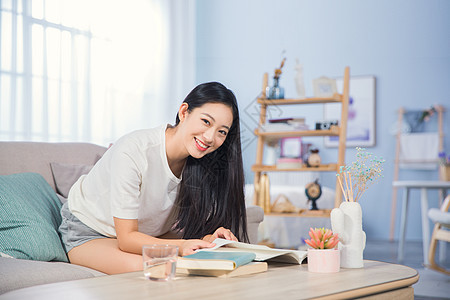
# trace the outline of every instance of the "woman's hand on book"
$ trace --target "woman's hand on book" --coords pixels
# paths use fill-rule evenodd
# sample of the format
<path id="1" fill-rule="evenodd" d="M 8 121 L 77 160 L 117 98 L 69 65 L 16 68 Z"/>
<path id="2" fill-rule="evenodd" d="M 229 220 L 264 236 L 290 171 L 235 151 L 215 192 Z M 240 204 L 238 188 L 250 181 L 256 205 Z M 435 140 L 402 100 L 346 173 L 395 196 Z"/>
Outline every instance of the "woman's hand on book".
<path id="1" fill-rule="evenodd" d="M 235 235 L 230 230 L 223 227 L 219 227 L 212 235 L 206 235 L 202 240 L 210 242 L 212 242 L 217 238 L 223 238 L 228 240 L 237 241 L 239 240 L 235 237 Z"/>
<path id="2" fill-rule="evenodd" d="M 184 256 L 189 255 L 195 253 L 195 249 L 196 250 L 204 248 L 211 248 L 215 246 L 216 244 L 208 241 L 196 239 L 188 239 L 190 240 L 185 240 L 181 243 L 179 251 L 180 252 L 179 254 L 180 256 Z"/>

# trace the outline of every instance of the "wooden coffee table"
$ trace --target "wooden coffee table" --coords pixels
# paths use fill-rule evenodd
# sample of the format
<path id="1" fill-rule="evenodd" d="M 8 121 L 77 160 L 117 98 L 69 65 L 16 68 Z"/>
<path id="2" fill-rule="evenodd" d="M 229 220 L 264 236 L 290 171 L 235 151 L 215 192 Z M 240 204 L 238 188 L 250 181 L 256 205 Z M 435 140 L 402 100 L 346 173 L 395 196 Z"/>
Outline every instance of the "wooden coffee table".
<path id="1" fill-rule="evenodd" d="M 145 279 L 142 272 L 137 272 L 35 286 L 14 291 L 1 295 L 0 300 L 13 299 L 75 299 L 79 300 L 86 299 L 196 299 L 309 299 L 313 298 L 326 299 L 338 299 L 359 297 L 373 295 L 380 296 L 381 292 L 388 299 L 396 299 L 400 297 L 403 299 L 414 298 L 412 285 L 418 281 L 419 276 L 417 271 L 405 266 L 375 261 L 365 261 L 363 269 L 343 269 L 338 273 L 327 274 L 311 273 L 307 271 L 307 265 L 290 265 L 270 264 L 268 272 L 225 279 L 220 278 L 179 275 L 171 282 L 155 282 Z"/>

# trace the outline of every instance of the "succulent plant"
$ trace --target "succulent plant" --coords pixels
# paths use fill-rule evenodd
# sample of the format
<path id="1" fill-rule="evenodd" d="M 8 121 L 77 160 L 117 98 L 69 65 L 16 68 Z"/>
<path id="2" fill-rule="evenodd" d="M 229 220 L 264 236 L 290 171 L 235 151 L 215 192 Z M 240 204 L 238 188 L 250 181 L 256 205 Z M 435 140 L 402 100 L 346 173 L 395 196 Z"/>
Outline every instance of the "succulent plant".
<path id="1" fill-rule="evenodd" d="M 310 239 L 305 240 L 305 243 L 315 249 L 332 249 L 336 247 L 339 241 L 338 234 L 334 234 L 331 229 L 320 228 L 316 228 L 314 229 L 310 228 L 309 235 L 312 238 Z"/>

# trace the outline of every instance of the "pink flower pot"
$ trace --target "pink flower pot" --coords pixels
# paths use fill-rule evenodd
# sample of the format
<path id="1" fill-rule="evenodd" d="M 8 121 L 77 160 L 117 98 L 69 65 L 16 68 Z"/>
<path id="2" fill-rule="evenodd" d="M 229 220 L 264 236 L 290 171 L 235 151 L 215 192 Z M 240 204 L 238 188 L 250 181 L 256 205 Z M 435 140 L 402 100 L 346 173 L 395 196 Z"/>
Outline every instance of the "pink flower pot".
<path id="1" fill-rule="evenodd" d="M 340 268 L 340 251 L 337 249 L 308 249 L 308 271 L 318 273 L 330 273 L 339 272 Z"/>

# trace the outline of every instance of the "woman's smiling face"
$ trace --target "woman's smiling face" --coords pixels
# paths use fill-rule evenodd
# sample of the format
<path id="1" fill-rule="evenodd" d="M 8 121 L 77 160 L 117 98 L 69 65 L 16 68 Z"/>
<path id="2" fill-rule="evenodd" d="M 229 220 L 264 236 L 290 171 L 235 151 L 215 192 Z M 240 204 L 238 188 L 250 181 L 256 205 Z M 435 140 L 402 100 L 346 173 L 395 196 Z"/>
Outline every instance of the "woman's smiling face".
<path id="1" fill-rule="evenodd" d="M 218 149 L 224 142 L 229 132 L 233 122 L 233 117 L 232 110 L 229 106 L 219 103 L 207 103 L 188 112 L 188 104 L 183 103 L 179 111 L 180 124 L 179 125 L 183 135 L 183 140 L 182 142 L 188 154 L 195 158 L 200 158 Z"/>

